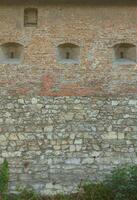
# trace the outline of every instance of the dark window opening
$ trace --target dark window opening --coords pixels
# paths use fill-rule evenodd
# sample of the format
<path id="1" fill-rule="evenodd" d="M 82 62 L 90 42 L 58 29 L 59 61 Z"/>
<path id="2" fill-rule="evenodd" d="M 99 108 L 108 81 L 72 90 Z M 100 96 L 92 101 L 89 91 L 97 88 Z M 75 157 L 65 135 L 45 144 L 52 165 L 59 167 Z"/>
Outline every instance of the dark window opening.
<path id="1" fill-rule="evenodd" d="M 7 64 L 19 63 L 21 62 L 24 56 L 24 49 L 22 45 L 18 43 L 10 42 L 8 43 L 4 43 L 6 44 L 1 45 L 0 50 L 0 63 L 9 63 Z"/>
<path id="2" fill-rule="evenodd" d="M 68 62 L 72 63 L 75 62 L 79 62 L 80 53 L 80 49 L 79 46 L 78 46 L 74 44 L 68 43 L 64 43 L 66 44 L 62 44 L 58 46 L 58 60 L 61 61 L 65 62 L 69 63 Z"/>
<path id="3" fill-rule="evenodd" d="M 132 44 L 124 43 L 120 43 L 122 44 L 118 44 L 114 46 L 115 57 L 115 61 L 121 62 L 122 63 L 126 63 L 124 64 L 131 62 L 136 62 L 136 46 Z"/>
<path id="4" fill-rule="evenodd" d="M 70 59 L 70 53 L 68 51 L 66 54 L 66 59 Z"/>
<path id="5" fill-rule="evenodd" d="M 24 11 L 24 26 L 37 26 L 38 20 L 38 10 L 35 8 L 26 8 Z"/>
<path id="6" fill-rule="evenodd" d="M 10 54 L 10 58 L 13 59 L 14 57 L 14 52 L 11 52 Z"/>
<path id="7" fill-rule="evenodd" d="M 124 58 L 124 53 L 122 52 L 120 52 L 120 58 Z"/>

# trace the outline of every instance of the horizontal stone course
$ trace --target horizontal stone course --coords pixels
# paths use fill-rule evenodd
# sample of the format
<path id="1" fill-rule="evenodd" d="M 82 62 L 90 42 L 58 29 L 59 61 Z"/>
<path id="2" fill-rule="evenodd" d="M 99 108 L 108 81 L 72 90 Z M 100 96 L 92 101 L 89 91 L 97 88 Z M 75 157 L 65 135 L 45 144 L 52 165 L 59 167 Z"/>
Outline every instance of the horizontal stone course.
<path id="1" fill-rule="evenodd" d="M 116 97 L 111 97 L 107 98 L 103 97 L 43 97 L 37 96 L 29 97 L 1 96 L 0 101 L 1 101 L 0 124 L 0 163 L 2 163 L 4 158 L 8 159 L 10 166 L 10 182 L 9 187 L 11 191 L 14 191 L 17 185 L 30 185 L 43 193 L 62 192 L 71 192 L 73 187 L 74 192 L 81 181 L 92 180 L 100 180 L 115 167 L 119 165 L 137 163 L 136 155 L 137 151 L 136 137 L 137 125 L 137 117 L 136 103 L 137 96 Z"/>

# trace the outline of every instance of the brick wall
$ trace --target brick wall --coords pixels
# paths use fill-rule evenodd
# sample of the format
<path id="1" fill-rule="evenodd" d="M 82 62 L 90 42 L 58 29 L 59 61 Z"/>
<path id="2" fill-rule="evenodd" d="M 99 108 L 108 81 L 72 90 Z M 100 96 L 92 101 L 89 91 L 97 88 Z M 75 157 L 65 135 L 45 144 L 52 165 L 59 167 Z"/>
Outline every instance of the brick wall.
<path id="1" fill-rule="evenodd" d="M 27 95 L 34 94 L 39 95 L 62 96 L 71 96 L 73 95 L 84 96 L 108 94 L 118 94 L 136 93 L 136 63 L 127 65 L 119 65 L 118 63 L 114 63 L 115 55 L 113 46 L 118 43 L 130 43 L 136 45 L 137 43 L 136 35 L 137 31 L 137 7 L 135 6 L 102 6 L 58 5 L 28 5 L 14 6 L 14 4 L 11 6 L 4 5 L 0 7 L 0 15 L 1 19 L 0 24 L 0 44 L 11 42 L 17 42 L 24 45 L 24 61 L 19 65 L 1 65 L 0 69 L 1 71 L 0 81 L 1 91 L 8 94 L 23 94 Z M 58 62 L 57 55 L 57 46 L 63 43 L 70 43 L 78 45 L 80 48 L 80 62 L 67 64 Z M 24 27 L 24 20 L 23 16 L 25 7 L 38 7 L 38 27 Z"/>

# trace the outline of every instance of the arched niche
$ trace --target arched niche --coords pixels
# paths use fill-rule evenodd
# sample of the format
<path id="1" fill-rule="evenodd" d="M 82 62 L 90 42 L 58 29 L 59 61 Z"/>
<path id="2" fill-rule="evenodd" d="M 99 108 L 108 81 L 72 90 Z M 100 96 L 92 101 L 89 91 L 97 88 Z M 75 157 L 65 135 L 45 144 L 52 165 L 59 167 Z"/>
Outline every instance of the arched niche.
<path id="1" fill-rule="evenodd" d="M 18 43 L 12 42 L 7 42 L 9 43 L 5 43 L 0 46 L 0 63 L 7 64 L 17 64 L 21 63 L 21 62 L 23 59 L 24 53 L 24 49 L 23 45 L 22 45 Z"/>
<path id="2" fill-rule="evenodd" d="M 70 43 L 63 43 L 65 44 L 60 44 L 58 47 L 58 60 L 62 62 L 69 63 L 78 63 L 80 59 L 80 47 L 77 45 Z"/>
<path id="3" fill-rule="evenodd" d="M 38 9 L 36 8 L 26 8 L 24 11 L 24 26 L 27 26 L 25 27 L 30 26 L 37 26 L 38 20 Z"/>
<path id="4" fill-rule="evenodd" d="M 135 63 L 136 61 L 136 46 L 132 44 L 128 43 L 119 43 L 121 44 L 117 44 L 114 46 L 115 60 L 116 62 L 124 64 Z"/>

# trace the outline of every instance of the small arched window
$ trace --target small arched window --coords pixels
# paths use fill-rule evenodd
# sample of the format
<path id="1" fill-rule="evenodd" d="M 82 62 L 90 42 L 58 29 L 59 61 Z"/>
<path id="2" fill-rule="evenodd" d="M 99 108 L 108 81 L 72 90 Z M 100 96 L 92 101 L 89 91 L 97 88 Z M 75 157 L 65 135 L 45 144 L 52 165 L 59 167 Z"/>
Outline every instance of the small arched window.
<path id="1" fill-rule="evenodd" d="M 58 60 L 63 62 L 68 63 L 79 62 L 80 56 L 80 50 L 79 46 L 78 46 L 74 44 L 68 43 L 63 43 L 65 44 L 60 44 L 58 47 Z"/>
<path id="2" fill-rule="evenodd" d="M 127 64 L 130 62 L 136 62 L 136 46 L 132 44 L 126 43 L 121 43 L 119 44 L 118 44 L 114 46 L 115 56 L 115 61 Z"/>
<path id="3" fill-rule="evenodd" d="M 26 8 L 24 11 L 24 26 L 37 26 L 38 20 L 38 12 L 37 8 Z"/>
<path id="4" fill-rule="evenodd" d="M 8 43 L 2 44 L 0 48 L 0 63 L 10 64 L 14 64 L 17 63 L 17 64 L 21 62 L 23 58 L 24 50 L 23 46 L 21 44 L 17 43 L 10 42 Z"/>

